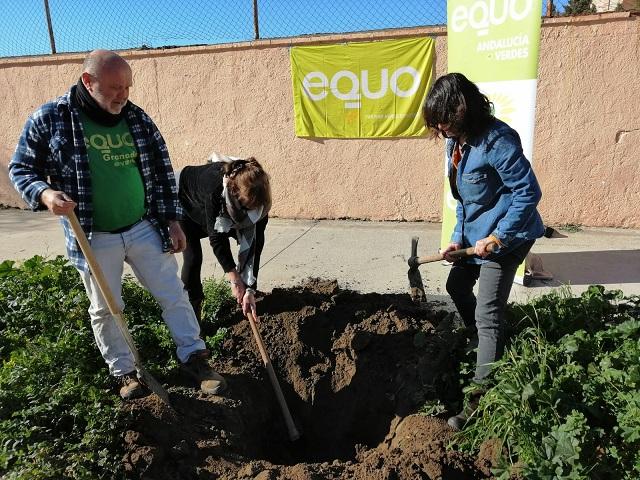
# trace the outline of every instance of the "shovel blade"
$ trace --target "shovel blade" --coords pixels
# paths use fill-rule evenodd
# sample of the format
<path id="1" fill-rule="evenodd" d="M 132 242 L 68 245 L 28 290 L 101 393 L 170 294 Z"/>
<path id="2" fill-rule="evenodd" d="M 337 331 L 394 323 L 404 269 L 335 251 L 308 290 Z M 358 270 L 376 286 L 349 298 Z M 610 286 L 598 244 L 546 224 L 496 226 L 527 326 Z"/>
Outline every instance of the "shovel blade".
<path id="1" fill-rule="evenodd" d="M 139 380 L 150 390 L 158 396 L 167 406 L 171 407 L 168 393 L 160 383 L 145 369 L 138 365 L 136 365 L 137 375 Z"/>

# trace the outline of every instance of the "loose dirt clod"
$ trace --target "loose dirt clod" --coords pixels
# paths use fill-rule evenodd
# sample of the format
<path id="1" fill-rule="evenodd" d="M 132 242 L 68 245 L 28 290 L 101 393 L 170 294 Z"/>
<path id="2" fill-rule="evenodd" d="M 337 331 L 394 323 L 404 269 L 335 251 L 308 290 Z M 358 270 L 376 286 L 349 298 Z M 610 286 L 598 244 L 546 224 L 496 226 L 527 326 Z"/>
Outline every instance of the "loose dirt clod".
<path id="1" fill-rule="evenodd" d="M 132 430 L 126 433 L 125 468 L 131 478 L 166 479 L 251 479 L 270 480 L 353 479 L 466 479 L 487 478 L 487 463 L 446 448 L 452 433 L 444 420 L 416 413 L 427 400 L 439 399 L 445 403 L 459 401 L 458 375 L 453 353 L 459 346 L 459 336 L 443 323 L 444 312 L 413 304 L 407 295 L 362 294 L 339 289 L 336 281 L 312 279 L 293 289 L 276 289 L 259 301 L 260 330 L 290 409 L 302 433 L 301 441 L 290 443 L 279 407 L 265 372 L 247 321 L 238 316 L 224 345 L 224 352 L 214 365 L 227 379 L 230 387 L 224 397 L 206 396 L 187 386 L 173 386 L 169 390 L 177 414 L 171 414 L 153 395 L 127 405 L 135 416 Z"/>

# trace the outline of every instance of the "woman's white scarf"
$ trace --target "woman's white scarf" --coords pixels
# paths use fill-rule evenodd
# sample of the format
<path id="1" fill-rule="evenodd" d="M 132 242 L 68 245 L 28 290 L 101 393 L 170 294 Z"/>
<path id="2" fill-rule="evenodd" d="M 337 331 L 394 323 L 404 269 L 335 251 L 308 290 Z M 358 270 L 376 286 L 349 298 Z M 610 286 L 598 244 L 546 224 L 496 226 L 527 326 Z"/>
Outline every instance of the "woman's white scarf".
<path id="1" fill-rule="evenodd" d="M 231 194 L 227 188 L 229 178 L 226 174 L 223 178 L 223 188 L 222 197 L 226 208 L 221 209 L 221 213 L 216 219 L 214 226 L 216 232 L 228 233 L 232 228 L 236 230 L 236 235 L 239 246 L 237 266 L 237 270 L 246 286 L 253 286 L 256 281 L 254 274 L 256 225 L 268 213 L 263 206 L 246 211 Z M 213 153 L 209 158 L 208 162 L 222 162 L 229 163 L 240 158 Z"/>

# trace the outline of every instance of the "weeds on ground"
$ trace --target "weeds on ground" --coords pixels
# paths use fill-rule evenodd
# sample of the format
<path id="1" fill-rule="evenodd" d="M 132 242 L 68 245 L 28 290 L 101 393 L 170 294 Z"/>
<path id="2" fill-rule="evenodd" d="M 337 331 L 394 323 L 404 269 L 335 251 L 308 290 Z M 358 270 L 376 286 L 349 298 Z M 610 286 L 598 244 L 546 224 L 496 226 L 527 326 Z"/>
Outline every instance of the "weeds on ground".
<path id="1" fill-rule="evenodd" d="M 208 334 L 214 332 L 226 322 L 230 318 L 235 307 L 235 300 L 232 296 L 231 289 L 226 281 L 209 278 L 203 281 L 203 291 L 205 297 L 202 306 L 202 316 L 203 320 L 202 325 L 203 330 Z"/>
<path id="2" fill-rule="evenodd" d="M 21 264 L 10 261 L 0 262 L 0 477 L 4 479 L 108 479 L 121 477 L 122 438 L 128 419 L 120 407 L 121 403 L 94 341 L 87 312 L 88 302 L 79 274 L 62 256 L 48 261 L 37 255 Z M 130 277 L 123 281 L 123 295 L 126 306 L 125 316 L 136 345 L 145 358 L 145 366 L 156 374 L 165 374 L 175 363 L 174 356 L 175 346 L 160 316 L 160 308 L 152 297 Z M 222 319 L 219 309 L 229 301 L 229 292 L 209 279 L 207 294 L 219 297 L 208 297 L 212 317 Z M 219 332 L 211 338 L 214 350 L 224 337 L 224 332 Z"/>
<path id="3" fill-rule="evenodd" d="M 210 351 L 213 358 L 216 358 L 221 355 L 222 351 L 222 346 L 224 341 L 227 337 L 228 331 L 226 327 L 222 327 L 217 330 L 216 335 L 205 337 L 205 341 Z"/>
<path id="4" fill-rule="evenodd" d="M 456 439 L 460 446 L 468 451 L 477 450 L 486 439 L 497 438 L 502 442 L 504 453 L 501 464 L 494 472 L 498 478 L 507 479 L 513 472 L 516 462 L 521 475 L 528 479 L 588 479 L 610 478 L 631 479 L 640 477 L 640 296 L 625 297 L 620 291 L 607 291 L 601 286 L 592 286 L 579 297 L 571 297 L 567 291 L 545 295 L 525 305 L 516 305 L 511 308 L 511 324 L 515 335 L 503 358 L 495 364 L 489 384 L 472 421 Z"/>
<path id="5" fill-rule="evenodd" d="M 583 230 L 582 226 L 579 224 L 568 223 L 558 227 L 558 229 L 569 233 L 575 233 L 579 232 Z"/>
<path id="6" fill-rule="evenodd" d="M 226 281 L 209 278 L 203 281 L 203 291 L 205 296 L 202 307 L 202 321 L 201 323 L 202 335 L 210 351 L 213 358 L 219 357 L 222 352 L 222 345 L 228 334 L 227 328 L 222 326 L 230 317 L 235 306 L 235 300 L 232 295 L 230 287 Z"/>
<path id="7" fill-rule="evenodd" d="M 97 350 L 86 313 L 88 303 L 79 275 L 61 256 L 50 262 L 35 256 L 20 266 L 8 260 L 0 264 L 0 458 L 0 477 L 8 479 L 82 478 L 112 478 L 112 472 L 119 472 L 120 448 L 120 435 L 125 418 L 111 389 L 104 364 Z"/>
<path id="8" fill-rule="evenodd" d="M 426 401 L 422 407 L 420 408 L 418 413 L 428 416 L 438 416 L 443 414 L 447 411 L 447 407 L 438 399 L 431 399 Z"/>

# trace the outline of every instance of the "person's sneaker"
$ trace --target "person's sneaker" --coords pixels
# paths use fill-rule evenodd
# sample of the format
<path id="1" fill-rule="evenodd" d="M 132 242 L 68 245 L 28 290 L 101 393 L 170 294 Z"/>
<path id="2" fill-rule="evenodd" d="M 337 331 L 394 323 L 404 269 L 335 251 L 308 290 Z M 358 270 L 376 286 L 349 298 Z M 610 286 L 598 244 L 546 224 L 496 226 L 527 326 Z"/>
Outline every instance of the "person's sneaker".
<path id="1" fill-rule="evenodd" d="M 121 385 L 119 392 L 120 395 L 123 400 L 130 400 L 144 396 L 146 393 L 146 389 L 140 382 L 135 371 L 133 371 L 126 374 L 116 377 Z"/>
<path id="2" fill-rule="evenodd" d="M 220 375 L 213 370 L 209 363 L 209 350 L 199 350 L 192 353 L 187 361 L 181 365 L 182 370 L 197 382 L 199 382 L 201 390 L 205 393 L 210 394 L 220 394 L 226 389 L 227 385 L 226 380 Z"/>

